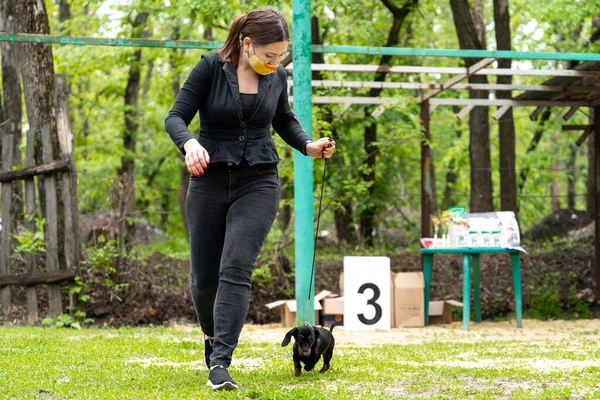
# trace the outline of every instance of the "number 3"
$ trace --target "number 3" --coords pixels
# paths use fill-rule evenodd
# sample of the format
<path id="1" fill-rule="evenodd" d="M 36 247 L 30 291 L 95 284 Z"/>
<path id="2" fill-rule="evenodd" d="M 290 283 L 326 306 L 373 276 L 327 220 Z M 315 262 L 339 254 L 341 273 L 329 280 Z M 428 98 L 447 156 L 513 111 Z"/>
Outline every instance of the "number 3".
<path id="1" fill-rule="evenodd" d="M 368 319 L 362 314 L 358 314 L 358 317 L 361 322 L 366 325 L 373 325 L 377 323 L 381 319 L 382 315 L 382 309 L 380 305 L 375 302 L 380 296 L 381 292 L 378 286 L 372 283 L 365 283 L 359 288 L 358 293 L 360 294 L 364 294 L 365 290 L 370 289 L 373 291 L 373 297 L 367 301 L 367 305 L 372 305 L 375 309 L 375 315 L 372 319 Z"/>

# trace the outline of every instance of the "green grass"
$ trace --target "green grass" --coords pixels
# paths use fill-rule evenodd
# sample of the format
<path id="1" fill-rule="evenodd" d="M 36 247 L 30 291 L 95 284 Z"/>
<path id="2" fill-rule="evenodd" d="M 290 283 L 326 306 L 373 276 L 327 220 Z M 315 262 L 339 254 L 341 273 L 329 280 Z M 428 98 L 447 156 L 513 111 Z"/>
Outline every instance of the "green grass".
<path id="1" fill-rule="evenodd" d="M 203 362 L 202 335 L 196 327 L 177 327 L 70 330 L 64 328 L 0 327 L 0 398 L 75 399 L 202 399 L 206 398 L 265 399 L 356 399 L 423 398 L 600 399 L 600 323 L 596 321 L 559 321 L 542 323 L 528 320 L 520 331 L 508 323 L 473 324 L 470 332 L 464 332 L 459 324 L 418 329 L 398 329 L 376 333 L 334 331 L 337 343 L 331 369 L 324 374 L 305 372 L 298 378 L 294 377 L 290 346 L 283 349 L 279 344 L 288 329 L 256 326 L 245 326 L 230 372 L 242 387 L 241 391 L 215 394 L 206 386 L 207 372 Z"/>

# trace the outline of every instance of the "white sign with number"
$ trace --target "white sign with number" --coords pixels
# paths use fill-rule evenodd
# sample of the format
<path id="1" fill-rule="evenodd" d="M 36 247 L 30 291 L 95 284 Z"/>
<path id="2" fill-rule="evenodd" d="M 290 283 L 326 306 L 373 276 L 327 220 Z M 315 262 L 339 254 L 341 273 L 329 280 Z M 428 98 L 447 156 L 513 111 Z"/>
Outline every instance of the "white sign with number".
<path id="1" fill-rule="evenodd" d="M 344 257 L 344 330 L 361 330 L 390 329 L 390 259 L 386 257 Z"/>

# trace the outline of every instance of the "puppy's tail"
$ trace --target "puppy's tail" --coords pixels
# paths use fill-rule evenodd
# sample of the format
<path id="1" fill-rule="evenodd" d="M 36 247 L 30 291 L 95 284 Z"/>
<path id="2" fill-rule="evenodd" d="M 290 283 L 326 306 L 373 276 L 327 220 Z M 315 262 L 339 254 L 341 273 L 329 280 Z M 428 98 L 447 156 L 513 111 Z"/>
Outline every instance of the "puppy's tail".
<path id="1" fill-rule="evenodd" d="M 330 326 L 330 332 L 332 332 L 334 328 L 335 327 L 342 324 L 339 324 L 341 323 L 335 322 Z"/>

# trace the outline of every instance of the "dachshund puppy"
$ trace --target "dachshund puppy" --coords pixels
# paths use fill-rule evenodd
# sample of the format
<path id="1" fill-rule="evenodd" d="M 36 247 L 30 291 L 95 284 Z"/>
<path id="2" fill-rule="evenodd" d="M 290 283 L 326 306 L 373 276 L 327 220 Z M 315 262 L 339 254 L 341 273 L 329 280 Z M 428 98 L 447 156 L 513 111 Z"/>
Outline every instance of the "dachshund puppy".
<path id="1" fill-rule="evenodd" d="M 322 373 L 329 369 L 335 343 L 335 339 L 331 333 L 336 324 L 332 324 L 329 331 L 323 328 L 306 325 L 291 329 L 285 336 L 281 344 L 282 347 L 287 346 L 290 342 L 292 335 L 295 340 L 293 347 L 294 375 L 298 377 L 301 375 L 301 361 L 304 365 L 305 371 L 311 371 L 317 363 L 322 355 L 323 357 L 323 365 L 319 372 Z"/>

